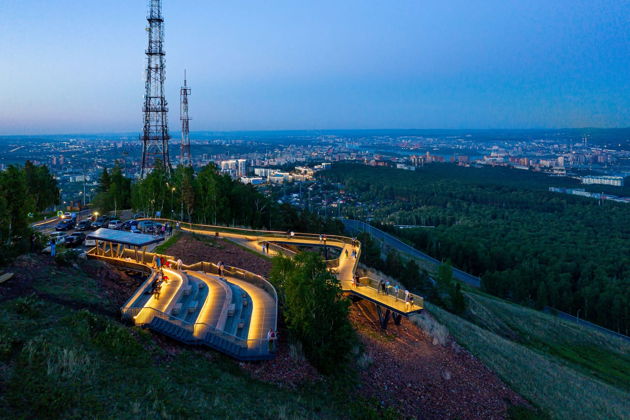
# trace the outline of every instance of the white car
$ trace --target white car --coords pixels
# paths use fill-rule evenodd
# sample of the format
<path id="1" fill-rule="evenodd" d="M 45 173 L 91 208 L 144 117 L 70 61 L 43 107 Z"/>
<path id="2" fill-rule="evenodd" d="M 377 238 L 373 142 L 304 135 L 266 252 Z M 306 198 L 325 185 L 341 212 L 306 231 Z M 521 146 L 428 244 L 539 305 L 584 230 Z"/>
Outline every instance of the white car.
<path id="1" fill-rule="evenodd" d="M 122 221 L 116 219 L 110 221 L 107 227 L 110 229 L 120 229 L 120 228 L 122 225 Z"/>
<path id="2" fill-rule="evenodd" d="M 67 234 L 63 232 L 54 232 L 49 235 L 49 237 L 52 241 L 54 238 L 54 240 L 57 245 L 60 245 L 64 243 L 67 236 Z"/>

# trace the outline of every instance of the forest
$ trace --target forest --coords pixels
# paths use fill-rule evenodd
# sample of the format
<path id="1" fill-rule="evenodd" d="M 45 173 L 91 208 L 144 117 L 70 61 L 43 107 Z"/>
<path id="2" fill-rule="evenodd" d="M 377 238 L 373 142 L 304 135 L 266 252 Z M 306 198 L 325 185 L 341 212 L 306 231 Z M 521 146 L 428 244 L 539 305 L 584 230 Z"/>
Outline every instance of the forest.
<path id="1" fill-rule="evenodd" d="M 347 217 L 368 220 L 440 260 L 450 260 L 454 266 L 481 277 L 484 290 L 495 295 L 538 308 L 552 307 L 592 321 L 628 335 L 630 324 L 630 205 L 551 193 L 546 190 L 550 186 L 574 186 L 575 180 L 503 168 L 468 168 L 447 164 L 431 164 L 414 172 L 395 169 L 343 163 L 321 175 L 357 201 L 351 206 L 347 206 Z M 413 225 L 422 227 L 399 229 L 393 225 Z"/>
<path id="2" fill-rule="evenodd" d="M 120 167 L 103 170 L 99 180 L 98 192 L 91 205 L 102 212 L 107 212 L 132 208 L 147 215 L 164 217 L 204 224 L 213 224 L 287 231 L 292 230 L 303 232 L 328 232 L 332 234 L 339 234 L 343 232 L 343 225 L 339 222 L 322 218 L 307 211 L 301 211 L 287 204 L 280 204 L 266 197 L 251 185 L 246 185 L 219 172 L 215 166 L 211 164 L 196 172 L 190 168 L 179 166 L 169 174 L 158 167 L 141 180 L 134 182 L 124 176 Z"/>
<path id="3" fill-rule="evenodd" d="M 29 215 L 35 212 L 40 212 L 60 202 L 60 192 L 55 179 L 46 166 L 39 166 L 27 161 L 23 167 L 11 165 L 5 170 L 0 172 L 0 264 L 29 249 L 31 231 L 30 227 L 31 219 Z"/>

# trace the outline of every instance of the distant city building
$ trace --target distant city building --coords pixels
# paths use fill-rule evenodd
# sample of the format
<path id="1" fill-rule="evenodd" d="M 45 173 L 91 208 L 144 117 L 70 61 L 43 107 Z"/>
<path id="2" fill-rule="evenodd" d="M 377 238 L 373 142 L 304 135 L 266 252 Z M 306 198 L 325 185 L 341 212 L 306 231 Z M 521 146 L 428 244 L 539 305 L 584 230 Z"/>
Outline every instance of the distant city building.
<path id="1" fill-rule="evenodd" d="M 584 184 L 589 185 L 595 184 L 617 186 L 624 186 L 624 178 L 620 176 L 586 176 L 581 178 L 581 182 Z"/>
<path id="2" fill-rule="evenodd" d="M 267 181 L 261 177 L 242 177 L 241 176 L 240 181 L 245 184 L 260 185 L 264 184 Z"/>
<path id="3" fill-rule="evenodd" d="M 220 168 L 221 172 L 229 174 L 232 178 L 239 178 L 247 176 L 247 159 L 239 159 L 237 160 L 225 160 L 220 162 Z"/>
<path id="4" fill-rule="evenodd" d="M 416 167 L 415 166 L 399 163 L 397 165 L 396 163 L 396 168 L 399 169 L 406 170 L 415 171 Z"/>

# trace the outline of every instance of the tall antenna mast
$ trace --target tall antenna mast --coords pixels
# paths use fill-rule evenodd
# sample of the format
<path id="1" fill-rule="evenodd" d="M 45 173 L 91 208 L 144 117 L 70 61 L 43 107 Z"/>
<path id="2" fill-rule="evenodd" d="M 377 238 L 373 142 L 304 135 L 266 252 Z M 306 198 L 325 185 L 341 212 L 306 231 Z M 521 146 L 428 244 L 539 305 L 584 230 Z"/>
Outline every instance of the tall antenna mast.
<path id="1" fill-rule="evenodd" d="M 189 124 L 190 120 L 189 115 L 189 103 L 188 98 L 191 93 L 191 89 L 187 86 L 187 76 L 185 70 L 184 84 L 180 91 L 180 117 L 182 124 L 182 133 L 180 157 L 180 164 L 183 166 L 192 166 L 192 161 L 189 132 Z"/>
<path id="2" fill-rule="evenodd" d="M 170 172 L 169 142 L 168 124 L 167 120 L 168 108 L 164 93 L 165 69 L 165 53 L 163 48 L 164 40 L 164 20 L 162 14 L 162 0 L 149 0 L 148 25 L 147 29 L 148 35 L 147 61 L 144 102 L 144 125 L 142 137 L 143 147 L 141 175 L 143 178 L 158 165 L 163 166 L 167 172 Z"/>

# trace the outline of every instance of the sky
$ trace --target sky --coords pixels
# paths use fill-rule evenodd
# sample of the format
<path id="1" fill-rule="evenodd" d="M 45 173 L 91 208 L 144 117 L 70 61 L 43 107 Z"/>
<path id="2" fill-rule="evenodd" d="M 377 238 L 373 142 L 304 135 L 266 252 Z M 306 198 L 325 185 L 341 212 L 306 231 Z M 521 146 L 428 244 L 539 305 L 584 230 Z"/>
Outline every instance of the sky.
<path id="1" fill-rule="evenodd" d="M 179 131 L 179 91 L 186 68 L 193 95 L 190 99 L 191 131 L 306 129 L 444 128 L 463 129 L 601 127 L 630 127 L 630 0 L 275 0 L 164 0 L 167 99 L 170 107 L 169 120 L 171 131 Z M 142 131 L 147 0 L 0 0 L 0 135 L 127 132 Z"/>

